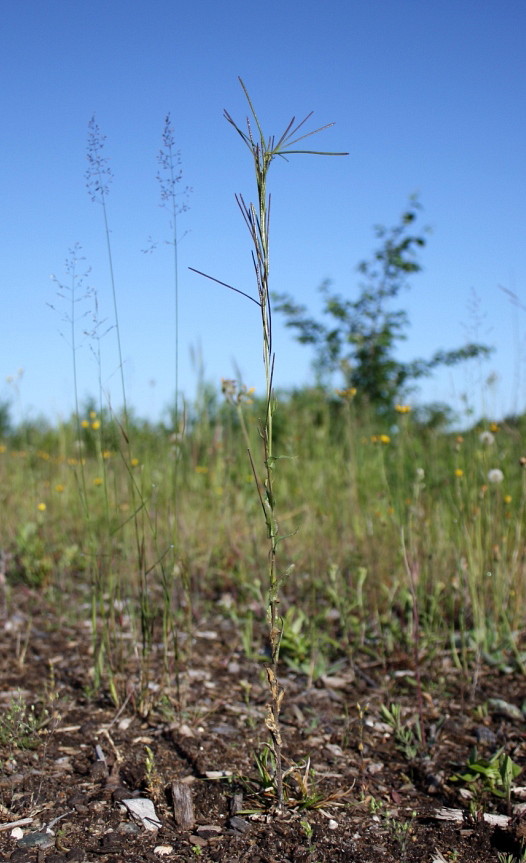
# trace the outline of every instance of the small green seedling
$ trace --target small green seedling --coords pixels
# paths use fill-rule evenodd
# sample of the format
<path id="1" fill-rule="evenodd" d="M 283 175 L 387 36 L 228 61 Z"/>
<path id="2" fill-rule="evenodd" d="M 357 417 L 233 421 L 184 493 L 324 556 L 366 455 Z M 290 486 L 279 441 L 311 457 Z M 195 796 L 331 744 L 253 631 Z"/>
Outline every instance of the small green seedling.
<path id="1" fill-rule="evenodd" d="M 34 705 L 28 706 L 19 692 L 10 702 L 7 708 L 0 717 L 0 744 L 20 749 L 36 749 L 41 739 L 39 732 L 48 721 L 48 712 L 44 711 L 38 713 Z"/>
<path id="2" fill-rule="evenodd" d="M 479 758 L 475 747 L 470 753 L 467 763 L 467 769 L 462 773 L 455 774 L 451 777 L 451 781 L 465 783 L 470 786 L 481 788 L 488 791 L 494 796 L 510 800 L 514 780 L 521 774 L 522 768 L 518 765 L 501 749 L 489 759 Z"/>
<path id="3" fill-rule="evenodd" d="M 413 760 L 417 755 L 422 743 L 422 736 L 420 726 L 418 720 L 414 726 L 403 723 L 401 716 L 401 706 L 393 702 L 389 708 L 385 705 L 381 705 L 380 712 L 383 719 L 393 730 L 397 748 L 402 752 L 408 761 Z"/>

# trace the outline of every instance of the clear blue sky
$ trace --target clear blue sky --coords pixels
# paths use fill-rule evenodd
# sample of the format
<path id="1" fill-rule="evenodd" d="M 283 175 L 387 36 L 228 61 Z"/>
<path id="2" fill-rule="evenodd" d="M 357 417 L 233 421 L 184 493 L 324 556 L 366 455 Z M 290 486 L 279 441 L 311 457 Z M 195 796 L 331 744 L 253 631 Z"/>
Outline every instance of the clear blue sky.
<path id="1" fill-rule="evenodd" d="M 458 409 L 460 394 L 467 393 L 473 406 L 494 416 L 526 407 L 526 313 L 510 304 L 502 288 L 515 292 L 526 306 L 526 6 L 522 0 L 351 0 L 275 2 L 131 0 L 26 0 L 4 5 L 0 32 L 2 140 L 1 276 L 4 316 L 0 346 L 0 398 L 17 397 L 17 411 L 28 417 L 43 412 L 52 418 L 68 415 L 73 406 L 72 355 L 62 319 L 67 310 L 49 275 L 63 279 L 68 249 L 79 242 L 91 272 L 86 282 L 97 294 L 100 315 L 111 325 L 113 317 L 101 210 L 89 198 L 85 186 L 87 126 L 92 114 L 107 137 L 105 151 L 114 174 L 108 201 L 128 399 L 141 416 L 158 417 L 174 392 L 173 288 L 167 213 L 160 207 L 156 160 L 165 114 L 171 113 L 186 185 L 193 187 L 189 210 L 180 217 L 180 381 L 189 397 L 195 392 L 196 372 L 189 353 L 201 353 L 206 381 L 233 376 L 236 362 L 247 385 L 263 389 L 258 311 L 253 304 L 187 271 L 191 265 L 249 292 L 254 290 L 249 239 L 234 200 L 234 193 L 255 197 L 248 152 L 222 116 L 224 107 L 240 122 L 248 112 L 236 76 L 244 77 L 266 131 L 280 133 L 293 113 L 299 118 L 314 110 L 313 124 L 337 123 L 316 141 L 321 149 L 350 151 L 341 159 L 301 156 L 272 167 L 272 289 L 287 291 L 317 311 L 319 283 L 329 277 L 341 293 L 357 291 L 356 265 L 374 249 L 373 224 L 394 225 L 410 194 L 418 191 L 432 233 L 411 291 L 401 298 L 413 323 L 401 357 L 411 359 L 476 338 L 497 347 L 490 362 L 442 373 L 422 388 L 420 400 L 442 399 Z M 276 385 L 289 387 L 309 382 L 311 354 L 276 320 Z M 101 380 L 114 405 L 120 404 L 120 390 L 114 331 L 102 338 Z M 77 352 L 80 397 L 98 393 L 99 372 L 89 339 L 83 338 Z M 142 253 L 150 236 L 159 243 L 153 255 Z M 489 390 L 482 382 L 494 372 L 498 381 Z M 16 386 L 3 381 L 25 370 Z"/>

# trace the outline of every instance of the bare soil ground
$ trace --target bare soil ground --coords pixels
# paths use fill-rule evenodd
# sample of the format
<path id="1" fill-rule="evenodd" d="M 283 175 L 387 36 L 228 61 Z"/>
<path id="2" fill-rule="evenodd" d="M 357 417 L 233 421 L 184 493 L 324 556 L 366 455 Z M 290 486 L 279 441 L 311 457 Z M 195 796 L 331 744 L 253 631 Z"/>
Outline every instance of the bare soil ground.
<path id="1" fill-rule="evenodd" d="M 91 695 L 93 662 L 89 625 L 70 622 L 40 595 L 19 587 L 12 589 L 0 638 L 0 730 L 0 859 L 24 863 L 180 861 L 218 861 L 262 863 L 313 863 L 317 861 L 440 861 L 485 863 L 505 854 L 520 855 L 526 824 L 515 799 L 499 799 L 480 783 L 470 801 L 464 784 L 450 781 L 453 774 L 463 769 L 473 746 L 486 759 L 503 747 L 517 765 L 526 766 L 526 722 L 489 699 L 500 699 L 520 709 L 526 694 L 525 678 L 517 672 L 481 666 L 476 674 L 462 675 L 445 652 L 421 659 L 425 747 L 410 758 L 380 712 L 381 705 L 401 704 L 404 728 L 411 728 L 418 713 L 414 666 L 411 657 L 401 653 L 385 664 L 358 652 L 353 662 L 313 683 L 283 666 L 283 733 L 287 763 L 298 765 L 287 778 L 290 800 L 281 815 L 272 810 L 272 797 L 258 789 L 255 756 L 266 739 L 264 720 L 267 692 L 262 662 L 245 658 L 233 622 L 219 612 L 197 622 L 184 674 L 159 696 L 162 661 L 152 664 L 151 705 L 137 695 L 138 663 L 129 665 L 125 708 L 118 711 L 107 696 Z M 18 733 L 11 706 L 20 696 L 46 723 L 31 741 L 35 748 L 20 748 L 9 734 L 22 736 L 30 711 L 20 717 Z M 122 801 L 137 798 L 152 800 L 158 823 L 145 826 Z M 497 827 L 483 818 L 488 812 L 508 817 Z M 442 808 L 457 809 L 457 821 L 438 818 Z M 526 784 L 524 774 L 514 784 Z"/>

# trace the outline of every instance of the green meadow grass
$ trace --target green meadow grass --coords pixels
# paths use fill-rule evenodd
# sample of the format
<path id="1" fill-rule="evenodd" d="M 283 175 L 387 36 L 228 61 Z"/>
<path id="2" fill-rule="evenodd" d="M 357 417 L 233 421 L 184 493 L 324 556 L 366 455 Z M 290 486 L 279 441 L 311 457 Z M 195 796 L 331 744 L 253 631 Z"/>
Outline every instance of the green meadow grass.
<path id="1" fill-rule="evenodd" d="M 526 468 L 522 467 L 521 433 L 524 420 L 496 425 L 485 421 L 462 433 L 434 430 L 420 424 L 411 411 L 399 411 L 389 428 L 355 406 L 353 394 L 332 394 L 316 389 L 282 395 L 275 419 L 275 452 L 281 459 L 275 490 L 282 535 L 287 534 L 287 556 L 295 566 L 283 587 L 280 613 L 285 621 L 282 660 L 313 674 L 343 657 L 356 657 L 361 651 L 383 658 L 393 650 L 410 650 L 414 640 L 414 609 L 418 611 L 420 649 L 425 652 L 451 646 L 462 664 L 498 657 L 511 650 L 521 665 L 520 641 L 525 597 L 524 523 Z M 246 397 L 237 405 L 218 397 L 187 406 L 186 433 L 128 419 L 135 457 L 128 463 L 119 420 L 89 410 L 80 417 L 81 439 L 77 438 L 77 417 L 56 427 L 17 429 L 0 444 L 0 478 L 4 510 L 0 546 L 9 553 L 8 584 L 20 581 L 53 597 L 59 611 L 72 608 L 67 597 L 82 594 L 93 599 L 94 628 L 102 632 L 101 676 L 117 674 L 140 643 L 143 657 L 148 657 L 154 639 L 164 641 L 165 657 L 174 657 L 173 631 L 188 631 L 205 611 L 218 610 L 236 618 L 241 645 L 255 608 L 265 608 L 267 549 L 246 452 L 246 436 L 257 453 L 263 401 Z M 119 636 L 123 609 L 136 638 L 123 644 Z M 178 470 L 178 505 L 173 502 L 173 471 Z M 137 559 L 137 523 L 142 561 Z"/>

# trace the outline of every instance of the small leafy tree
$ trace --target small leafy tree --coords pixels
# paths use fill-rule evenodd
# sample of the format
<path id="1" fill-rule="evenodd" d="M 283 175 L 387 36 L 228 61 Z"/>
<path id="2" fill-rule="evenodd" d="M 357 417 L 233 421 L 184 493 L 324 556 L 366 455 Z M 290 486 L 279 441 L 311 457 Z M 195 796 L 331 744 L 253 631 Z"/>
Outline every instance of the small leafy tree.
<path id="1" fill-rule="evenodd" d="M 357 268 L 362 278 L 358 299 L 352 299 L 333 292 L 330 281 L 326 281 L 319 287 L 324 300 L 323 313 L 329 323 L 310 317 L 305 306 L 296 304 L 289 294 L 274 295 L 274 308 L 285 316 L 287 326 L 293 328 L 300 343 L 313 345 L 315 350 L 314 367 L 321 381 L 336 372 L 343 374 L 345 387 L 356 389 L 357 398 L 367 402 L 380 413 L 388 413 L 410 388 L 411 382 L 431 374 L 438 366 L 452 366 L 471 358 L 488 356 L 492 349 L 484 345 L 472 343 L 451 351 L 438 350 L 431 358 L 402 362 L 396 358 L 396 346 L 405 339 L 409 320 L 406 310 L 391 309 L 391 303 L 408 284 L 409 277 L 422 269 L 417 255 L 427 242 L 421 233 L 414 233 L 414 226 L 420 207 L 418 200 L 412 197 L 397 226 L 390 229 L 380 226 L 375 229 L 376 238 L 382 242 L 370 261 L 361 262 Z"/>

